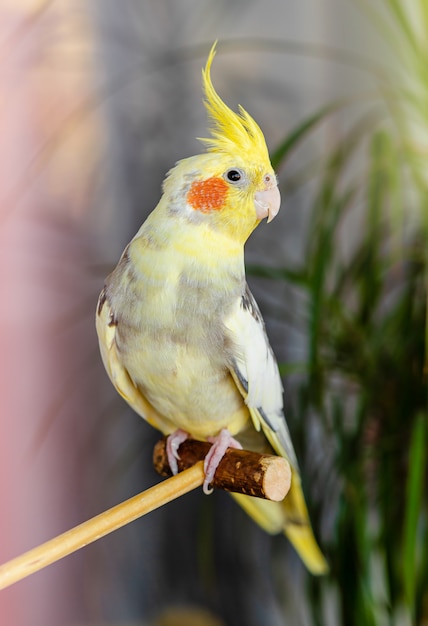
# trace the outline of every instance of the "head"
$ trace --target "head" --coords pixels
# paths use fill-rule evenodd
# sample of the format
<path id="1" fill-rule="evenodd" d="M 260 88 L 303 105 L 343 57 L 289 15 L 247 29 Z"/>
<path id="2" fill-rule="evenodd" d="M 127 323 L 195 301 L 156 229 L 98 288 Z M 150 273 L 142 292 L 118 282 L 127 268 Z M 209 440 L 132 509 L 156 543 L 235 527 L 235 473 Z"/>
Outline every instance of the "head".
<path id="1" fill-rule="evenodd" d="M 215 228 L 225 231 L 233 237 L 244 241 L 263 218 L 267 217 L 269 222 L 277 215 L 280 205 L 280 197 L 275 174 L 271 165 L 265 140 L 262 131 L 254 120 L 243 108 L 239 106 L 239 114 L 232 111 L 220 98 L 213 87 L 210 74 L 211 66 L 215 53 L 215 43 L 202 73 L 205 96 L 205 103 L 211 123 L 211 137 L 200 139 L 207 147 L 207 153 L 184 159 L 170 172 L 164 186 L 165 193 L 169 198 L 170 206 L 185 212 L 186 216 L 193 221 L 207 221 Z"/>

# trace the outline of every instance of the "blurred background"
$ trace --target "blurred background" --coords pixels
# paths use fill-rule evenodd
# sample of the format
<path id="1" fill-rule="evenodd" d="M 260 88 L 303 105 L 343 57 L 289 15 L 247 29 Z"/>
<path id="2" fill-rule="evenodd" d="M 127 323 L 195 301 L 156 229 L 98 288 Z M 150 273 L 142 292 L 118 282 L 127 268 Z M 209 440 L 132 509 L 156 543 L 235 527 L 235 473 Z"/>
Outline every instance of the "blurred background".
<path id="1" fill-rule="evenodd" d="M 298 456 L 314 529 L 332 568 L 328 577 L 310 578 L 285 538 L 267 536 L 222 492 L 208 498 L 196 491 L 0 593 L 0 621 L 11 626 L 283 626 L 400 626 L 428 624 L 427 405 L 426 362 L 428 87 L 428 7 L 424 0 L 303 0 L 299 3 L 174 0 L 0 0 L 0 408 L 0 562 L 4 562 L 159 481 L 151 465 L 152 448 L 159 435 L 127 408 L 108 381 L 99 356 L 93 318 L 97 296 L 124 247 L 157 202 L 164 174 L 179 159 L 202 151 L 195 137 L 207 135 L 199 74 L 214 39 L 220 40 L 212 75 L 217 91 L 233 109 L 241 103 L 262 126 L 278 173 L 283 203 L 274 227 L 262 224 L 247 244 L 248 279 L 263 312 L 284 379 L 286 412 Z"/>

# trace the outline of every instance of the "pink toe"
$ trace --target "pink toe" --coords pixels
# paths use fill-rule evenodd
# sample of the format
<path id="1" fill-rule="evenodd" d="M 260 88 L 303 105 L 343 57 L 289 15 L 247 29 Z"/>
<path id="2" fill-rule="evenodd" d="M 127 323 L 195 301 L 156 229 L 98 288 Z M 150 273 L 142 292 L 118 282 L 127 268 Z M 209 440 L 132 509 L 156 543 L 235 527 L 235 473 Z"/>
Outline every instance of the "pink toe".
<path id="1" fill-rule="evenodd" d="M 227 429 L 223 429 L 217 436 L 208 438 L 208 441 L 213 444 L 205 458 L 204 463 L 205 481 L 204 479 L 203 489 L 204 493 L 209 494 L 213 491 L 210 485 L 212 482 L 217 468 L 228 448 L 242 449 L 241 444 L 233 438 Z"/>
<path id="2" fill-rule="evenodd" d="M 188 433 L 180 429 L 179 429 L 167 437 L 166 448 L 167 455 L 169 466 L 174 476 L 178 473 L 178 465 L 177 461 L 180 457 L 179 458 L 178 450 L 181 444 L 182 443 L 189 438 Z"/>

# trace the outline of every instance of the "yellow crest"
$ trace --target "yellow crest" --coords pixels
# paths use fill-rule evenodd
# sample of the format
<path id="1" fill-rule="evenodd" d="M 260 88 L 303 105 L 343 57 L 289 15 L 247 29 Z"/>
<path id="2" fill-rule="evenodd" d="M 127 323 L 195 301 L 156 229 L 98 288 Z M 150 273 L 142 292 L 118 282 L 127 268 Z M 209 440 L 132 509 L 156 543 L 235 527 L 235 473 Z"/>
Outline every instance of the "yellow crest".
<path id="1" fill-rule="evenodd" d="M 213 124 L 210 129 L 211 138 L 199 138 L 202 142 L 206 144 L 209 151 L 225 153 L 235 155 L 244 153 L 246 159 L 253 161 L 270 161 L 264 136 L 259 126 L 243 107 L 239 106 L 239 114 L 232 111 L 221 99 L 213 87 L 210 74 L 211 66 L 215 55 L 216 41 L 210 51 L 205 68 L 201 71 L 205 96 L 204 102 L 210 119 Z"/>

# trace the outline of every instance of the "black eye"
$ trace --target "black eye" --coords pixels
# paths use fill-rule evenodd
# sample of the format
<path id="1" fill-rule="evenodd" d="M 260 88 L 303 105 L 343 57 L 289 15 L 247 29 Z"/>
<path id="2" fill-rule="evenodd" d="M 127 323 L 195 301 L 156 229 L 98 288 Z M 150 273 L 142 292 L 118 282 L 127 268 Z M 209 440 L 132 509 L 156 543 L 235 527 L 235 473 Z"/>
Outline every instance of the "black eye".
<path id="1" fill-rule="evenodd" d="M 239 170 L 235 169 L 231 169 L 226 172 L 226 177 L 228 181 L 235 183 L 241 180 L 242 176 L 242 174 Z"/>

